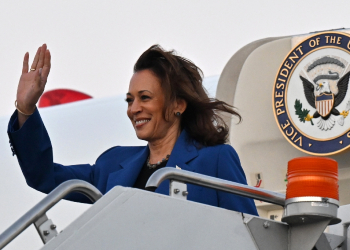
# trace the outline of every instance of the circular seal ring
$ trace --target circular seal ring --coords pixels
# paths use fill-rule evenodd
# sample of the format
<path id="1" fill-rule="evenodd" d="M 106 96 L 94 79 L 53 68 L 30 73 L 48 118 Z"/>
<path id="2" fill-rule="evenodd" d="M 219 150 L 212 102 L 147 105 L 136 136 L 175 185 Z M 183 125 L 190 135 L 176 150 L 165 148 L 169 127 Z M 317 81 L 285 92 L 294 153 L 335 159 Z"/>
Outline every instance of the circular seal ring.
<path id="1" fill-rule="evenodd" d="M 309 154 L 322 156 L 336 154 L 350 147 L 350 115 L 348 116 L 350 109 L 350 89 L 349 85 L 350 67 L 350 35 L 345 33 L 337 32 L 323 32 L 312 35 L 301 42 L 290 51 L 283 61 L 278 71 L 274 82 L 272 103 L 275 119 L 280 130 L 283 135 L 293 146 L 302 151 Z"/>

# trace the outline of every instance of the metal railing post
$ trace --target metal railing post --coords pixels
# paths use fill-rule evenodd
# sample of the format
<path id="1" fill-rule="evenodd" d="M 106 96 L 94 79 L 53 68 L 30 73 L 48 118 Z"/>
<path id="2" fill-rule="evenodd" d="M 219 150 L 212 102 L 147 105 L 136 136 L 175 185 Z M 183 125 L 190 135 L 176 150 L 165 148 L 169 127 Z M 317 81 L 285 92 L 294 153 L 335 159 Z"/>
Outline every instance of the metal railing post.
<path id="1" fill-rule="evenodd" d="M 31 209 L 21 217 L 13 224 L 0 235 L 0 250 L 4 247 L 9 243 L 28 227 L 40 219 L 42 219 L 42 217 L 47 211 L 68 194 L 73 192 L 77 192 L 82 194 L 88 197 L 93 203 L 102 197 L 101 192 L 95 187 L 89 183 L 81 180 L 70 180 L 61 184 L 52 191 L 43 199 Z"/>

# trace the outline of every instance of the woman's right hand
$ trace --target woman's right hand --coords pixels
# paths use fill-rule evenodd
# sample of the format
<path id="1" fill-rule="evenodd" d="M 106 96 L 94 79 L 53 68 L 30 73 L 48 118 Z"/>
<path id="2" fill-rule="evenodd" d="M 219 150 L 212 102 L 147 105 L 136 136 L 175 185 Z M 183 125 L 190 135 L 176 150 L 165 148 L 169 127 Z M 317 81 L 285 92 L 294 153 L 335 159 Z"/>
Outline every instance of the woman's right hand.
<path id="1" fill-rule="evenodd" d="M 31 114 L 35 111 L 37 103 L 44 90 L 50 70 L 51 66 L 51 57 L 50 52 L 47 48 L 46 44 L 44 44 L 40 47 L 39 47 L 36 54 L 30 69 L 28 64 L 29 58 L 29 53 L 27 52 L 24 57 L 23 63 L 22 74 L 19 81 L 17 92 L 17 108 L 22 112 L 18 112 L 19 127 L 21 127 Z"/>

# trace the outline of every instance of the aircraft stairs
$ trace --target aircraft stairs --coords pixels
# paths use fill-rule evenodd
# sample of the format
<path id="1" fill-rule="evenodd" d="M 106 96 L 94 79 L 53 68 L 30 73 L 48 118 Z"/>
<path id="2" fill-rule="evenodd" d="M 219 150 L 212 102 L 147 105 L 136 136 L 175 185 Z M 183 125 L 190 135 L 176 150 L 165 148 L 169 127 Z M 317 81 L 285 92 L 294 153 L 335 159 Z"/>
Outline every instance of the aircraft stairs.
<path id="1" fill-rule="evenodd" d="M 93 186 L 83 181 L 77 180 L 70 180 L 60 185 L 0 235 L 0 250 L 33 223 L 44 243 L 42 250 L 61 249 L 65 250 L 112 249 L 219 249 L 299 250 L 310 249 L 326 250 L 333 249 L 347 249 L 347 234 L 349 223 L 344 223 L 344 236 L 324 233 L 324 229 L 334 221 L 339 222 L 339 218 L 327 216 L 310 216 L 310 213 L 299 216 L 292 216 L 293 220 L 287 222 L 280 222 L 229 210 L 193 202 L 187 200 L 187 183 L 195 184 L 257 199 L 279 205 L 285 206 L 285 197 L 281 194 L 220 179 L 186 171 L 167 167 L 159 170 L 152 175 L 147 183 L 147 188 L 155 188 L 166 179 L 170 180 L 169 196 L 132 188 L 116 186 L 104 196 Z M 58 233 L 54 224 L 46 215 L 47 211 L 70 192 L 78 192 L 84 194 L 94 203 L 91 207 L 62 231 Z M 325 209 L 321 205 L 318 209 Z"/>

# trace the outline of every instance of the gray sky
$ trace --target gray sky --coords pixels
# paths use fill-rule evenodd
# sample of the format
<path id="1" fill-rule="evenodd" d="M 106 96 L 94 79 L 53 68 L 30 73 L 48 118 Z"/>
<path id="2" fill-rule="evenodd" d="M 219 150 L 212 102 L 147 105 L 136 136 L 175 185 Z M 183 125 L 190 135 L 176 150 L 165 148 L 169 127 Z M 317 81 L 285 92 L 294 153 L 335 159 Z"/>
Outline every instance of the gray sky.
<path id="1" fill-rule="evenodd" d="M 95 97 L 111 96 L 126 92 L 133 64 L 141 53 L 153 44 L 158 43 L 167 49 L 175 49 L 181 54 L 191 59 L 203 69 L 205 76 L 219 75 L 229 58 L 240 48 L 248 43 L 265 37 L 289 35 L 342 27 L 347 27 L 349 3 L 345 1 L 301 1 L 297 0 L 289 1 L 255 1 L 251 0 L 241 1 L 190 1 L 186 0 L 168 1 L 153 0 L 143 1 L 93 1 L 89 0 L 59 1 L 0 1 L 0 28 L 2 40 L 0 44 L 0 82 L 1 86 L 0 97 L 0 115 L 9 114 L 13 111 L 17 85 L 21 69 L 22 57 L 28 50 L 32 59 L 37 47 L 46 42 L 52 53 L 52 69 L 46 89 L 69 88 L 82 91 Z"/>

